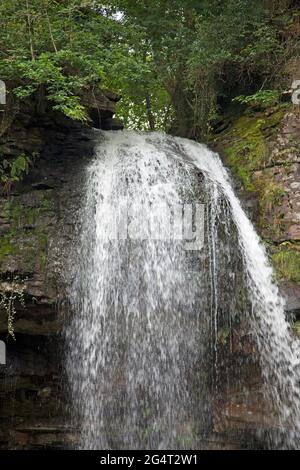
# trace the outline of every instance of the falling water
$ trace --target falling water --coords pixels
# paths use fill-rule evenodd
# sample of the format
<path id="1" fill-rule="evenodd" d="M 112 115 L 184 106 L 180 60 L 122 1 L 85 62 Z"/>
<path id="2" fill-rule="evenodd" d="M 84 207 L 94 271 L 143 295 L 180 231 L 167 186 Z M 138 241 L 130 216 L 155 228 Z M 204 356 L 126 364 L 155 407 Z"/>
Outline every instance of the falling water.
<path id="1" fill-rule="evenodd" d="M 205 448 L 207 440 L 215 428 L 215 401 L 233 381 L 241 382 L 245 364 L 236 361 L 237 353 L 236 338 L 240 341 L 245 330 L 253 343 L 253 356 L 259 359 L 263 398 L 274 418 L 273 429 L 268 433 L 267 444 L 272 447 L 297 447 L 300 431 L 299 362 L 298 346 L 284 317 L 284 304 L 272 279 L 272 270 L 260 241 L 234 193 L 228 176 L 218 156 L 203 146 L 190 141 L 157 133 L 147 134 L 126 131 L 122 132 L 100 132 L 95 156 L 86 170 L 85 197 L 80 211 L 79 234 L 71 259 L 70 280 L 71 319 L 66 327 L 67 353 L 67 371 L 70 385 L 73 417 L 80 431 L 79 447 L 84 449 L 125 448 Z"/>

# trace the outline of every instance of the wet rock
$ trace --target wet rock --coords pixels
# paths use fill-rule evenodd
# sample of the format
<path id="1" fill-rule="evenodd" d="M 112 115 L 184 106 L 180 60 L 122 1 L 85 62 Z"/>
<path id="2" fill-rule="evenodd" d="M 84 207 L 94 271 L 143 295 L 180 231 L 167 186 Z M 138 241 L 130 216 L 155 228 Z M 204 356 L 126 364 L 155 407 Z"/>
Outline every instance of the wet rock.
<path id="1" fill-rule="evenodd" d="M 109 121 L 113 122 L 113 116 L 115 113 L 116 104 L 120 99 L 120 97 L 110 91 L 105 91 L 101 92 L 99 91 L 96 93 L 92 92 L 88 92 L 83 98 L 83 104 L 87 107 L 89 116 L 93 127 L 100 129 L 111 129 L 107 126 Z M 119 123 L 118 129 L 123 128 L 123 125 L 120 120 Z"/>
<path id="2" fill-rule="evenodd" d="M 22 182 L 13 186 L 11 193 L 0 197 L 0 302 L 0 339 L 6 343 L 7 364 L 0 369 L 0 449 L 12 449 L 65 448 L 75 440 L 72 431 L 66 428 L 66 399 L 62 384 L 62 343 L 61 330 L 67 305 L 64 300 L 65 282 L 62 274 L 71 248 L 76 216 L 82 195 L 83 181 L 82 176 L 84 167 L 93 154 L 94 130 L 45 115 L 38 123 L 34 113 L 26 131 L 23 126 L 25 119 L 20 114 L 17 127 L 0 142 L 0 150 L 8 156 L 14 156 L 21 151 L 28 153 L 36 152 L 40 155 L 34 159 L 34 165 Z M 13 327 L 15 339 L 7 336 L 9 313 L 13 316 Z M 6 307 L 11 300 L 11 311 Z M 112 106 L 108 111 L 112 113 Z"/>
<path id="3" fill-rule="evenodd" d="M 118 119 L 110 118 L 106 119 L 105 119 L 102 124 L 102 128 L 106 130 L 122 130 L 124 127 L 124 125 L 122 121 Z"/>
<path id="4" fill-rule="evenodd" d="M 300 319 L 300 287 L 297 283 L 289 281 L 281 281 L 280 286 L 280 290 L 282 294 L 286 301 L 286 311 L 289 316 L 294 316 L 298 319 Z"/>
<path id="5" fill-rule="evenodd" d="M 300 226 L 300 115 L 297 108 L 287 103 L 258 112 L 254 111 L 250 114 L 247 110 L 239 117 L 234 119 L 232 124 L 216 136 L 213 146 L 219 151 L 234 174 L 237 187 L 242 189 L 239 194 L 250 217 L 256 226 L 259 233 L 267 242 L 266 246 L 272 255 L 277 251 L 278 255 L 272 256 L 279 279 L 288 283 L 293 281 L 295 286 L 299 287 L 297 269 L 297 261 L 299 254 Z M 285 290 L 288 311 L 297 310 L 294 288 Z"/>

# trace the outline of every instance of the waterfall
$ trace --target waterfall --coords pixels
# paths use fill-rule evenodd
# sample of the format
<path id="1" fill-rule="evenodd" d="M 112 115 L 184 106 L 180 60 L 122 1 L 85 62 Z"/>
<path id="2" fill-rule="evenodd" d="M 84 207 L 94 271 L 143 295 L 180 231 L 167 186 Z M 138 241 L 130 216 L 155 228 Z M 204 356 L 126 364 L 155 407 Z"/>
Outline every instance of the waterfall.
<path id="1" fill-rule="evenodd" d="M 239 384 L 243 393 L 247 392 L 246 369 L 256 363 L 260 381 L 263 406 L 266 413 L 264 443 L 270 447 L 296 448 L 300 433 L 299 349 L 284 315 L 284 304 L 272 279 L 272 271 L 262 244 L 233 191 L 230 179 L 218 156 L 203 145 L 160 133 L 116 132 L 99 132 L 95 156 L 88 166 L 84 179 L 85 197 L 79 211 L 78 232 L 70 258 L 69 275 L 71 313 L 65 329 L 67 349 L 66 366 L 69 383 L 73 420 L 79 431 L 79 447 L 83 449 L 132 449 L 139 448 L 160 449 L 207 448 L 209 437 L 216 432 L 216 403 Z M 246 337 L 252 352 L 247 357 L 243 343 Z M 255 433 L 260 439 L 261 425 Z"/>

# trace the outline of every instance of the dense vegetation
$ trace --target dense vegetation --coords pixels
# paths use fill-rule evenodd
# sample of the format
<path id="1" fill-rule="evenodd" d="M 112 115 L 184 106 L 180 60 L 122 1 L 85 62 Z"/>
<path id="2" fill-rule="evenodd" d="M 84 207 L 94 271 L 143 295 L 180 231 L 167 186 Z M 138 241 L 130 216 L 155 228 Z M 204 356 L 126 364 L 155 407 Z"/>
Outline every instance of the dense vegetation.
<path id="1" fill-rule="evenodd" d="M 235 100 L 241 103 L 252 101 L 267 102 L 277 100 L 286 85 L 285 76 L 289 62 L 299 48 L 300 9 L 297 1 L 287 0 L 117 0 L 102 3 L 96 0 L 2 0 L 0 7 L 0 78 L 8 83 L 11 101 L 24 100 L 35 94 L 45 97 L 52 107 L 77 120 L 87 120 L 87 115 L 81 98 L 86 90 L 95 90 L 99 87 L 111 89 L 123 95 L 118 113 L 128 127 L 170 130 L 178 134 L 199 138 L 207 135 L 216 121 Z"/>

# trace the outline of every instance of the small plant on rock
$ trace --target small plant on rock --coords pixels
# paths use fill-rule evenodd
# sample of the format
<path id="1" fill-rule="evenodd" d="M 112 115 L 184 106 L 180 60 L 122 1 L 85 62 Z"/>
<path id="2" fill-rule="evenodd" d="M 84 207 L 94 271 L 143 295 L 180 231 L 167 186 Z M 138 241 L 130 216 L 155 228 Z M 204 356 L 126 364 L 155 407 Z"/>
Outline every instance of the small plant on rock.
<path id="1" fill-rule="evenodd" d="M 8 336 L 10 336 L 15 340 L 14 324 L 14 320 L 16 312 L 16 304 L 19 303 L 25 309 L 25 303 L 24 292 L 25 288 L 24 284 L 24 280 L 19 279 L 18 277 L 14 277 L 12 282 L 2 283 L 2 291 L 0 291 L 0 308 L 6 313 L 7 319 L 7 328 Z"/>

